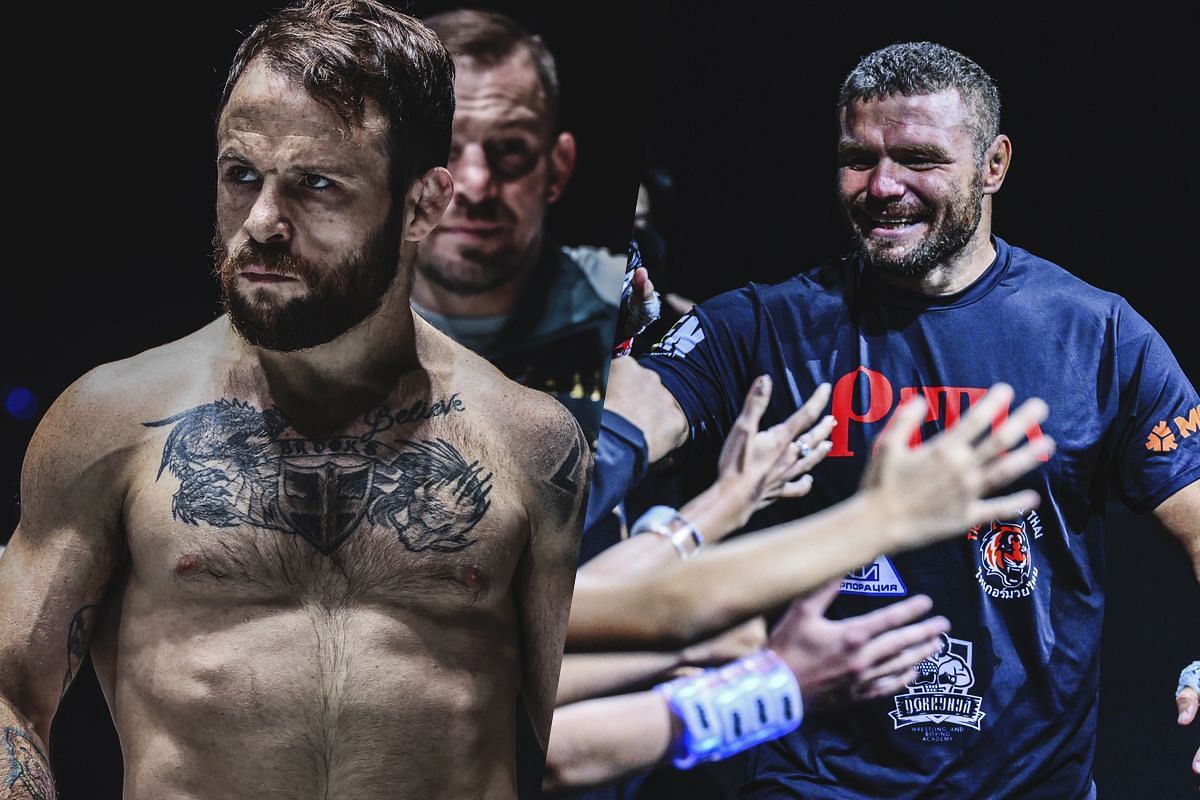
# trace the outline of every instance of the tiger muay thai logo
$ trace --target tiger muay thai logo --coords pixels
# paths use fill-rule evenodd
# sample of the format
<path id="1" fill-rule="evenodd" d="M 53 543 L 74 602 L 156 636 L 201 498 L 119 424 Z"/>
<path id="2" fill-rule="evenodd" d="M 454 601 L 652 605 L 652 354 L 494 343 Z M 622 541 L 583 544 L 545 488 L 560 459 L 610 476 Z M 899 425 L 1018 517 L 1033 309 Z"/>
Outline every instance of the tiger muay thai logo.
<path id="1" fill-rule="evenodd" d="M 1035 511 L 1029 510 L 1015 520 L 996 520 L 973 527 L 967 535 L 968 540 L 976 542 L 980 565 L 975 576 L 985 593 L 994 598 L 1005 599 L 1027 597 L 1034 591 L 1038 578 L 1038 570 L 1035 564 L 1032 542 L 1042 536 L 1042 525 Z"/>
<path id="2" fill-rule="evenodd" d="M 969 727 L 978 731 L 982 720 L 986 713 L 981 710 L 982 698 L 967 692 L 975 683 L 973 668 L 973 645 L 970 641 L 955 639 L 942 633 L 940 651 L 916 665 L 918 676 L 908 687 L 909 692 L 894 697 L 896 709 L 888 714 L 894 721 L 894 730 L 922 723 L 936 725 Z"/>

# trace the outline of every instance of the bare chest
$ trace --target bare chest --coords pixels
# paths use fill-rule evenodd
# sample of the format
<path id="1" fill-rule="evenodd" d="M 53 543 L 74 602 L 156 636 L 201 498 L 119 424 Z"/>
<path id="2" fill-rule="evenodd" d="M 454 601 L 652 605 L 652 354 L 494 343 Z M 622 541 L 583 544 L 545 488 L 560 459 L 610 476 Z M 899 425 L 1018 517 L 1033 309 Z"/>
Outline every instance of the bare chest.
<path id="1" fill-rule="evenodd" d="M 126 510 L 126 532 L 135 577 L 162 590 L 201 596 L 209 592 L 265 600 L 314 600 L 331 604 L 379 601 L 458 606 L 483 602 L 508 585 L 526 541 L 527 527 L 520 503 L 520 476 L 513 474 L 511 454 L 500 452 L 479 421 L 470 419 L 464 403 L 454 397 L 397 407 L 378 406 L 341 430 L 316 434 L 295 429 L 279 412 L 234 400 L 216 400 L 145 424 L 150 434 L 139 457 Z"/>

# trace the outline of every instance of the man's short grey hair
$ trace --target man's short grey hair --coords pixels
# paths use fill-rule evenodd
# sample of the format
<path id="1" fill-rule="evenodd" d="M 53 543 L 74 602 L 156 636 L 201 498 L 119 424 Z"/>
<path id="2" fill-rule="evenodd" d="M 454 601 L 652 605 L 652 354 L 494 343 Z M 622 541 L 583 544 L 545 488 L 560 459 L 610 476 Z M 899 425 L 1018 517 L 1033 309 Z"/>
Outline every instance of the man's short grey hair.
<path id="1" fill-rule="evenodd" d="M 891 45 L 866 55 L 849 74 L 843 83 L 839 95 L 838 110 L 845 108 L 857 100 L 871 100 L 894 95 L 913 96 L 932 94 L 951 88 L 957 89 L 975 118 L 969 123 L 975 143 L 977 158 L 982 159 L 991 143 L 999 133 L 1000 107 L 999 91 L 993 79 L 978 64 L 955 50 L 930 42 L 909 42 Z"/>

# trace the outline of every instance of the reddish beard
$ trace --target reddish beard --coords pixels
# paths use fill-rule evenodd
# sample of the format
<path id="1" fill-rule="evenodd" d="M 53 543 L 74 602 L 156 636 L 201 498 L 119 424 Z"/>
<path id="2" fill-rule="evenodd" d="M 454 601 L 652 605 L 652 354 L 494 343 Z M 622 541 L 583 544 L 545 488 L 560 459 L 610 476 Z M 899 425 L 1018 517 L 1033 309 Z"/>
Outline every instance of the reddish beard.
<path id="1" fill-rule="evenodd" d="M 223 307 L 237 333 L 253 346 L 276 351 L 293 351 L 325 344 L 353 328 L 375 312 L 400 270 L 400 240 L 398 226 L 389 220 L 371 236 L 361 250 L 336 264 L 318 264 L 295 256 L 287 246 L 263 245 L 250 239 L 231 254 L 219 233 L 213 234 L 214 270 L 222 291 Z M 308 291 L 301 297 L 281 298 L 267 287 L 246 286 L 238 274 L 252 265 L 301 281 Z"/>

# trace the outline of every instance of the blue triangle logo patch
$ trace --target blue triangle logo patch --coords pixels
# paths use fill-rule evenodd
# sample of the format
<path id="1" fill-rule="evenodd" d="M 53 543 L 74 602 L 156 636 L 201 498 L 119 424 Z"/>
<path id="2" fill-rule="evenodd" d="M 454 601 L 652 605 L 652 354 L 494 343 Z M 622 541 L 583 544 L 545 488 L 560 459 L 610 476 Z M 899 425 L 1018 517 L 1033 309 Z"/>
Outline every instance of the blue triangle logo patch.
<path id="1" fill-rule="evenodd" d="M 877 596 L 903 596 L 907 594 L 907 589 L 890 559 L 886 556 L 881 556 L 872 563 L 854 570 L 842 581 L 840 592 L 846 594 Z"/>

